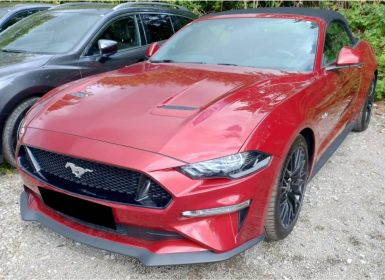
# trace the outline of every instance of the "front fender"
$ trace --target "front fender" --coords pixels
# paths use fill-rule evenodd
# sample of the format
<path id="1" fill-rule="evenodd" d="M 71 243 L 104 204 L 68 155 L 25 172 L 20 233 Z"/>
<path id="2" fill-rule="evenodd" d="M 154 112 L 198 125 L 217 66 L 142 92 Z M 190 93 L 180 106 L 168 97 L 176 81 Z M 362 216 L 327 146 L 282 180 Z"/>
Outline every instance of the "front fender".
<path id="1" fill-rule="evenodd" d="M 292 96 L 272 109 L 260 123 L 256 127 L 241 149 L 242 151 L 251 150 L 257 150 L 272 155 L 274 159 L 279 161 L 279 166 L 282 165 L 293 143 L 300 133 L 306 129 L 311 131 L 314 140 L 311 148 L 313 152 L 313 156 L 310 163 L 313 167 L 318 144 L 316 126 L 316 118 L 313 116 L 310 104 L 310 98 L 305 98 L 311 94 L 309 88 Z M 278 170 L 276 175 L 278 175 Z"/>

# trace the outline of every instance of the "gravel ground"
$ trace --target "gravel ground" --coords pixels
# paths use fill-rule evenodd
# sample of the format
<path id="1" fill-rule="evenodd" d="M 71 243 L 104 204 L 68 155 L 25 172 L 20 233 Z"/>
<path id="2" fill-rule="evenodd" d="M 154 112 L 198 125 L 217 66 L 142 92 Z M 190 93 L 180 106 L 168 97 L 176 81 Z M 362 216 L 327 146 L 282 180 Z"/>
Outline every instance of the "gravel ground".
<path id="1" fill-rule="evenodd" d="M 263 243 L 227 261 L 219 263 L 168 267 L 144 267 L 134 258 L 113 254 L 77 243 L 60 236 L 36 223 L 22 222 L 19 217 L 19 197 L 21 182 L 16 174 L 12 172 L 0 176 L 0 279 L 26 278 L 31 279 L 63 278 L 64 279 L 85 278 L 104 279 L 108 278 L 159 279 L 169 278 L 176 279 L 217 278 L 222 279 L 247 278 L 288 279 L 343 279 L 385 279 L 385 105 L 376 105 L 376 113 L 368 130 L 363 133 L 351 133 L 334 155 L 308 186 L 305 204 L 296 228 L 287 239 L 274 243 Z"/>

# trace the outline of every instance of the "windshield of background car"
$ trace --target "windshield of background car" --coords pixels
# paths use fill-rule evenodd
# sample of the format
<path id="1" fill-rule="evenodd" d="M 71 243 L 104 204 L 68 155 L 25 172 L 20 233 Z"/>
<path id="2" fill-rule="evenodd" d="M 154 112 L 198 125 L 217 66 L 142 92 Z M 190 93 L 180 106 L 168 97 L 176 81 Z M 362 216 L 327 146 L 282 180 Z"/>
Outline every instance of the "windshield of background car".
<path id="1" fill-rule="evenodd" d="M 272 18 L 235 18 L 230 19 L 218 19 L 198 21 L 182 29 L 163 46 L 159 50 L 151 59 L 152 63 L 161 62 L 192 63 L 234 65 L 286 71 L 312 71 L 317 47 L 318 27 L 316 23 L 304 20 Z"/>
<path id="2" fill-rule="evenodd" d="M 76 45 L 85 35 L 94 24 L 100 19 L 100 15 L 82 13 L 82 14 L 70 12 L 41 12 L 26 18 L 12 26 L 2 33 L 0 37 L 0 48 L 2 51 L 35 53 L 65 53 L 73 49 Z"/>
<path id="3" fill-rule="evenodd" d="M 0 19 L 2 17 L 9 12 L 9 8 L 0 8 Z"/>

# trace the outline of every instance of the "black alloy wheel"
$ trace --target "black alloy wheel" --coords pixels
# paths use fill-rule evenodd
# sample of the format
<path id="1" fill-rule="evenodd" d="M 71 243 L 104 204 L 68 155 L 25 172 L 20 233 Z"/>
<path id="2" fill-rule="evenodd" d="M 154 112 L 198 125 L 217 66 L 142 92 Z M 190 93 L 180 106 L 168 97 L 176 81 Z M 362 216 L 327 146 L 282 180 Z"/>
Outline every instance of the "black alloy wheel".
<path id="1" fill-rule="evenodd" d="M 370 87 L 367 99 L 365 104 L 364 123 L 365 123 L 367 127 L 369 123 L 371 118 L 373 105 L 374 105 L 375 95 L 375 80 L 373 80 L 370 86 Z"/>
<path id="2" fill-rule="evenodd" d="M 265 236 L 266 240 L 271 241 L 279 240 L 283 239 L 291 233 L 298 219 L 303 204 L 306 185 L 308 179 L 309 161 L 308 148 L 306 140 L 302 135 L 299 135 L 292 145 L 282 166 L 280 174 L 273 188 L 266 215 L 265 220 Z"/>
<path id="3" fill-rule="evenodd" d="M 368 91 L 367 96 L 359 115 L 354 124 L 354 128 L 353 129 L 354 131 L 359 132 L 365 131 L 368 127 L 371 119 L 373 106 L 374 104 L 375 96 L 376 78 L 374 77 L 369 87 Z"/>
<path id="4" fill-rule="evenodd" d="M 279 202 L 280 222 L 284 228 L 288 228 L 297 218 L 301 208 L 303 201 L 306 180 L 307 178 L 307 160 L 306 151 L 303 146 L 298 146 L 292 153 L 289 160 L 287 161 L 280 183 L 280 197 Z"/>

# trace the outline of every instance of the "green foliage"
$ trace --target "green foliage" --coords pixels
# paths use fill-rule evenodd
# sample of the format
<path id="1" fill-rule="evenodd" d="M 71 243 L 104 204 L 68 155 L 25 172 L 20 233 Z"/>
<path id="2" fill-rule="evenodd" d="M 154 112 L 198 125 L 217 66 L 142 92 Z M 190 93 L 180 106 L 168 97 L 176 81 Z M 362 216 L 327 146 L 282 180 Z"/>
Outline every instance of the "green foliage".
<path id="1" fill-rule="evenodd" d="M 233 9 L 238 9 L 247 8 L 292 6 L 295 7 L 317 7 L 336 10 L 343 14 L 347 19 L 353 32 L 356 36 L 369 42 L 373 47 L 376 54 L 378 65 L 378 79 L 376 94 L 377 99 L 385 99 L 385 2 L 379 0 L 371 2 L 367 2 L 363 0 L 357 2 L 353 1 L 304 1 L 300 0 L 290 1 L 277 0 L 269 1 L 250 0 L 246 1 L 225 1 L 221 0 L 213 1 L 194 1 L 172 0 L 163 0 L 166 2 L 182 5 L 186 7 L 190 10 L 199 15 Z M 74 2 L 74 0 L 36 0 L 24 1 L 22 0 L 18 2 L 49 2 L 57 4 L 68 2 Z M 87 0 L 90 2 L 104 2 L 115 3 L 126 2 L 119 0 Z M 9 2 L 4 0 L 0 2 Z"/>
<path id="2" fill-rule="evenodd" d="M 12 167 L 4 163 L 5 164 L 0 164 L 0 177 L 1 175 L 12 174 L 14 172 L 14 168 L 13 170 Z"/>
<path id="3" fill-rule="evenodd" d="M 352 3 L 351 9 L 343 9 L 339 10 L 347 19 L 351 28 L 357 37 L 370 42 L 374 49 L 376 54 L 378 65 L 378 80 L 376 92 L 376 97 L 379 99 L 385 99 L 385 25 L 385 4 L 374 3 L 370 4 L 366 3 L 362 4 L 358 2 L 356 3 Z"/>

